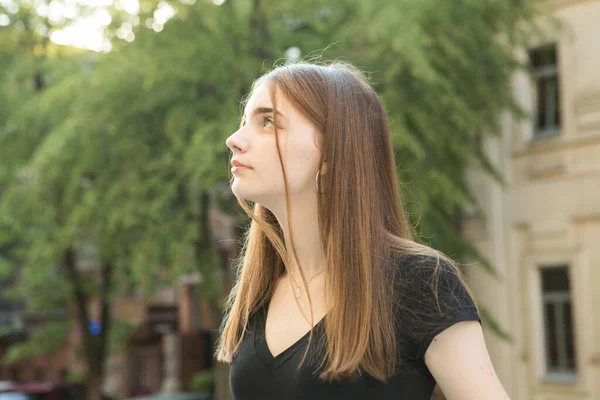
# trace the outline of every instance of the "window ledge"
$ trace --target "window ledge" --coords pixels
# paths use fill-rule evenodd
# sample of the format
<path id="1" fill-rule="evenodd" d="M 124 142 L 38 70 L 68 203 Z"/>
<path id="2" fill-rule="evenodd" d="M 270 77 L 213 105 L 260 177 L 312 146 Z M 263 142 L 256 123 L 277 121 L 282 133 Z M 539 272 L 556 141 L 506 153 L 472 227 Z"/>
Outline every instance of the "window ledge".
<path id="1" fill-rule="evenodd" d="M 577 374 L 573 372 L 548 372 L 542 379 L 542 383 L 563 384 L 577 384 Z"/>
<path id="2" fill-rule="evenodd" d="M 555 128 L 545 129 L 543 130 L 535 131 L 532 137 L 531 142 L 535 142 L 538 140 L 543 140 L 561 136 L 561 129 L 557 127 Z"/>

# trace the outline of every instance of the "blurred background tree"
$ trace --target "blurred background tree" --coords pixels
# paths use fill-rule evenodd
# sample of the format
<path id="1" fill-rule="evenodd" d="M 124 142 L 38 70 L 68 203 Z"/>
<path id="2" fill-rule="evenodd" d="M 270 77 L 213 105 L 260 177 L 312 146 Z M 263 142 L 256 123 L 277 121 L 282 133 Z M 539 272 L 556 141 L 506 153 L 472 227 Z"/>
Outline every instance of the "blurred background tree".
<path id="1" fill-rule="evenodd" d="M 522 114 L 510 95 L 509 76 L 521 66 L 513 56 L 534 13 L 534 4 L 529 0 L 392 1 L 374 0 L 304 0 L 269 3 L 259 0 L 193 1 L 140 0 L 137 13 L 110 7 L 111 21 L 105 32 L 113 51 L 97 54 L 52 44 L 47 35 L 70 20 L 55 24 L 35 13 L 38 8 L 24 2 L 0 8 L 9 22 L 0 28 L 0 223 L 3 243 L 19 243 L 0 255 L 4 277 L 17 273 L 20 279 L 14 295 L 26 298 L 31 309 L 48 310 L 63 304 L 74 308 L 83 340 L 91 393 L 98 393 L 104 374 L 103 365 L 108 349 L 114 299 L 134 286 L 141 286 L 149 293 L 161 285 L 171 284 L 184 273 L 200 271 L 204 277 L 201 291 L 211 302 L 213 315 L 220 319 L 223 299 L 229 288 L 222 288 L 220 276 L 231 274 L 228 263 L 218 256 L 219 246 L 211 237 L 207 211 L 214 206 L 233 216 L 236 226 L 248 224 L 232 196 L 221 196 L 220 186 L 228 181 L 229 157 L 224 140 L 237 129 L 240 113 L 239 104 L 254 79 L 273 65 L 298 60 L 345 59 L 370 72 L 371 81 L 387 106 L 408 206 L 417 231 L 429 244 L 460 260 L 478 260 L 493 274 L 494 269 L 461 234 L 460 222 L 466 210 L 477 210 L 477 204 L 467 185 L 465 171 L 476 166 L 501 179 L 481 148 L 485 137 L 499 134 L 498 118 L 504 110 Z M 88 302 L 92 298 L 100 302 L 102 335 L 90 335 Z M 89 272 L 80 267 L 83 249 L 91 243 L 97 249 Z M 11 353 L 11 360 L 35 354 L 36 337 Z M 483 309 L 484 323 L 502 336 L 502 330 Z M 218 387 L 227 388 L 225 372 L 216 376 Z M 63 332 L 67 327 L 49 326 L 48 331 Z"/>

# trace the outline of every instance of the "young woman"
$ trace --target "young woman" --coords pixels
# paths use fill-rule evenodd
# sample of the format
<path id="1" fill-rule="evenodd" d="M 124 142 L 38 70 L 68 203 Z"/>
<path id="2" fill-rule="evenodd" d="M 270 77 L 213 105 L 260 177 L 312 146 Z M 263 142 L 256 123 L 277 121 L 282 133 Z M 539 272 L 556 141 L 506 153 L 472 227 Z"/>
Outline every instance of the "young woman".
<path id="1" fill-rule="evenodd" d="M 278 67 L 258 79 L 253 86 L 238 130 L 225 141 L 233 153 L 231 189 L 252 220 L 238 264 L 238 278 L 229 296 L 216 355 L 218 360 L 231 363 L 230 387 L 235 400 L 306 399 L 364 399 L 425 400 L 431 397 L 436 381 L 448 400 L 508 399 L 494 371 L 484 341 L 478 311 L 458 267 L 444 255 L 416 241 L 402 205 L 388 120 L 383 104 L 361 72 L 345 62 L 326 65 L 299 63 Z"/>

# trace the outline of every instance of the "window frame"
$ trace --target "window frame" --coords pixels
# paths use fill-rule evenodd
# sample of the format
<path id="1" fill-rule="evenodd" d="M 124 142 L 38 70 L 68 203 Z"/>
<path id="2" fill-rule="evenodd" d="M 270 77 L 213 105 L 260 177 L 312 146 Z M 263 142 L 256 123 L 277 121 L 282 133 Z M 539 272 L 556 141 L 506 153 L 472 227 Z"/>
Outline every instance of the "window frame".
<path id="1" fill-rule="evenodd" d="M 572 293 L 571 264 L 561 264 L 559 265 L 540 265 L 538 269 L 539 275 L 539 294 L 540 292 L 543 341 L 542 347 L 543 355 L 543 364 L 544 374 L 541 381 L 552 383 L 576 383 L 578 375 L 578 366 L 575 324 L 575 313 Z M 555 290 L 545 291 L 543 287 L 543 275 L 546 270 L 561 268 L 566 269 L 566 274 L 568 278 L 568 290 Z M 551 366 L 548 354 L 550 350 L 548 324 L 548 316 L 546 312 L 546 305 L 551 304 L 554 315 L 555 325 L 555 335 L 557 343 L 557 347 L 559 364 L 563 363 L 563 367 L 555 368 Z M 571 370 L 567 365 L 568 355 L 568 345 L 567 340 L 568 334 L 564 322 L 565 317 L 563 307 L 565 303 L 570 304 L 571 312 L 571 326 L 570 324 L 573 351 L 574 365 Z"/>
<path id="2" fill-rule="evenodd" d="M 529 63 L 532 73 L 532 81 L 534 105 L 532 119 L 533 130 L 532 139 L 534 140 L 552 138 L 560 135 L 564 117 L 561 108 L 559 54 L 558 43 L 552 43 L 530 48 L 528 51 L 528 57 Z M 532 64 L 532 53 L 551 47 L 554 53 L 554 63 L 546 65 L 536 66 Z M 543 127 L 538 124 L 542 111 L 540 108 L 539 95 L 540 85 L 545 85 L 545 110 L 543 110 L 544 122 Z M 553 89 L 553 95 L 549 94 L 547 78 L 555 78 L 556 83 Z M 559 118 L 557 124 L 553 124 L 554 115 L 558 109 Z"/>

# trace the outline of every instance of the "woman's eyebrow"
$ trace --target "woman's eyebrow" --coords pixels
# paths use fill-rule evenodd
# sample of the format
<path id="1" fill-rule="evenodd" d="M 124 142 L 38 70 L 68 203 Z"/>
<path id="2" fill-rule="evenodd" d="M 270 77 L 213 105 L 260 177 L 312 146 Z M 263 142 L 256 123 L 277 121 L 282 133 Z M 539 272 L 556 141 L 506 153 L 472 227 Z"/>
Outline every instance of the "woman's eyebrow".
<path id="1" fill-rule="evenodd" d="M 273 113 L 273 109 L 268 107 L 259 107 L 255 109 L 254 109 L 250 116 Z M 276 113 L 283 118 L 286 119 L 286 118 L 281 112 L 277 111 Z"/>

